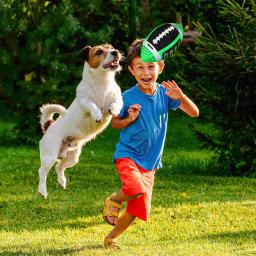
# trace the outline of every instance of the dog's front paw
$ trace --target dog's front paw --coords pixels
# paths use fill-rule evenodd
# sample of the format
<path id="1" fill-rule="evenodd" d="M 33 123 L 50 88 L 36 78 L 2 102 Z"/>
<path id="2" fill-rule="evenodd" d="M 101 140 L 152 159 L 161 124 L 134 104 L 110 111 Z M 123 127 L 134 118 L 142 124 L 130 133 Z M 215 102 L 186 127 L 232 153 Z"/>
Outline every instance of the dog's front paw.
<path id="1" fill-rule="evenodd" d="M 96 111 L 95 109 L 93 113 L 91 113 L 92 118 L 97 122 L 101 122 L 103 116 L 100 110 L 98 108 Z"/>
<path id="2" fill-rule="evenodd" d="M 111 104 L 109 109 L 108 110 L 111 115 L 116 116 L 119 114 L 120 110 L 120 109 L 117 104 L 113 104 L 115 103 Z"/>

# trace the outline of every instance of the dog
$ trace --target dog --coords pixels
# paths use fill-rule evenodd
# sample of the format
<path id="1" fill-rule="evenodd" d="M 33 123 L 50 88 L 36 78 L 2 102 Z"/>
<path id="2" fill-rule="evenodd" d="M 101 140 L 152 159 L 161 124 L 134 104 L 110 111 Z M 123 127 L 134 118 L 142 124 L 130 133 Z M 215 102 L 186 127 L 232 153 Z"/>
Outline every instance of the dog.
<path id="1" fill-rule="evenodd" d="M 121 70 L 120 62 L 122 58 L 120 52 L 108 44 L 104 44 L 93 47 L 88 46 L 83 49 L 83 53 L 85 61 L 83 70 L 82 79 L 76 90 L 76 97 L 68 109 L 60 105 L 54 104 L 48 104 L 44 105 L 40 108 L 41 114 L 40 124 L 44 134 L 39 143 L 41 165 L 38 171 L 39 179 L 38 191 L 39 195 L 45 198 L 47 197 L 47 187 L 46 185 L 47 175 L 52 166 L 56 163 L 55 167 L 57 174 L 58 183 L 62 188 L 66 189 L 66 178 L 64 174 L 65 169 L 72 167 L 78 162 L 82 147 L 84 144 L 93 139 L 109 125 L 112 117 L 118 115 L 123 105 L 121 90 L 115 80 L 115 74 Z M 53 118 L 54 113 L 58 113 L 59 117 L 55 120 Z"/>

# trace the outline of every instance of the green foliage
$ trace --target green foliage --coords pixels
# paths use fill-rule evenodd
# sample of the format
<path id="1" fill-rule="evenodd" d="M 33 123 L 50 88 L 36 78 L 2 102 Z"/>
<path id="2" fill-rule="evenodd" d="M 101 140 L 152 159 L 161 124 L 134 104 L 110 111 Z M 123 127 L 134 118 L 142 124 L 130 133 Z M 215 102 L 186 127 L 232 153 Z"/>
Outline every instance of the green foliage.
<path id="1" fill-rule="evenodd" d="M 255 102 L 255 87 L 256 75 L 255 71 L 256 61 L 256 46 L 254 38 L 256 38 L 256 6 L 253 0 L 243 1 L 243 5 L 239 5 L 236 1 L 232 0 L 228 1 L 220 0 L 218 3 L 219 14 L 226 23 L 219 24 L 223 32 L 217 36 L 210 27 L 206 28 L 197 22 L 197 28 L 203 32 L 203 37 L 199 38 L 196 48 L 193 54 L 196 61 L 192 64 L 192 68 L 196 71 L 197 78 L 192 82 L 193 90 L 198 96 L 201 106 L 201 111 L 204 121 L 212 123 L 215 128 L 215 132 L 211 132 L 200 129 L 194 129 L 198 137 L 214 150 L 217 154 L 216 164 L 229 169 L 232 174 L 237 175 L 243 175 L 256 170 L 255 153 L 256 144 L 255 137 L 256 132 L 255 127 L 255 111 L 256 107 Z"/>
<path id="2" fill-rule="evenodd" d="M 189 9 L 192 16 L 202 21 L 205 6 L 209 9 L 210 4 L 205 4 L 204 0 L 191 1 L 185 2 L 181 0 L 171 4 L 162 0 L 152 1 L 149 5 L 149 11 L 145 12 L 142 1 L 135 6 L 135 14 L 129 18 L 129 1 L 123 1 L 111 0 L 106 3 L 98 0 L 80 0 L 76 1 L 66 0 L 59 1 L 33 0 L 24 1 L 16 0 L 1 0 L 0 5 L 0 14 L 1 18 L 0 29 L 0 95 L 1 117 L 15 120 L 16 125 L 9 137 L 17 137 L 21 143 L 36 143 L 41 133 L 38 124 L 39 106 L 45 103 L 59 103 L 65 106 L 69 105 L 75 94 L 75 89 L 81 77 L 83 62 L 79 58 L 78 53 L 84 46 L 107 42 L 111 43 L 125 54 L 129 44 L 133 39 L 134 32 L 128 24 L 135 24 L 138 37 L 143 37 L 155 26 L 165 22 L 174 22 L 176 10 L 183 14 Z M 129 74 L 124 63 L 124 68 L 121 75 L 116 78 L 123 90 L 136 83 Z M 176 74 L 171 71 L 171 64 L 162 77 L 169 79 L 170 74 L 176 78 Z"/>
<path id="3" fill-rule="evenodd" d="M 156 26 L 162 23 L 171 22 L 176 22 L 177 15 L 181 15 L 182 19 L 183 26 L 190 25 L 192 21 L 199 21 L 205 24 L 209 23 L 214 25 L 216 22 L 216 0 L 181 0 L 173 1 L 159 0 L 157 1 L 152 1 L 151 6 L 152 13 L 153 17 L 153 21 L 154 21 Z"/>
<path id="4" fill-rule="evenodd" d="M 37 141 L 40 133 L 38 124 L 39 106 L 48 102 L 69 105 L 75 94 L 75 89 L 81 77 L 83 64 L 78 55 L 80 50 L 87 45 L 109 42 L 120 49 L 125 48 L 123 42 L 127 36 L 127 27 L 126 23 L 127 17 L 123 13 L 127 8 L 126 2 L 110 1 L 106 4 L 101 1 L 78 1 L 74 4 L 71 0 L 56 1 L 32 0 L 24 1 L 2 0 L 0 4 L 0 14 L 1 18 L 0 29 L 0 92 L 1 106 L 8 109 L 9 118 L 16 120 L 14 132 L 21 142 L 33 143 Z"/>

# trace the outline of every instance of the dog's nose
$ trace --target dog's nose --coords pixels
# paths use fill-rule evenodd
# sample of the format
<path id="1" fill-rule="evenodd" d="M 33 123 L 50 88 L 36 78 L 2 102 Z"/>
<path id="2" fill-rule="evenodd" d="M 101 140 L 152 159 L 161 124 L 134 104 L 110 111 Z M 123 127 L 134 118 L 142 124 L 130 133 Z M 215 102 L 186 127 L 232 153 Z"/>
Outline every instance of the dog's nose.
<path id="1" fill-rule="evenodd" d="M 115 57 L 119 56 L 118 55 L 118 51 L 117 50 L 113 50 L 112 52 L 111 50 L 111 54 Z"/>

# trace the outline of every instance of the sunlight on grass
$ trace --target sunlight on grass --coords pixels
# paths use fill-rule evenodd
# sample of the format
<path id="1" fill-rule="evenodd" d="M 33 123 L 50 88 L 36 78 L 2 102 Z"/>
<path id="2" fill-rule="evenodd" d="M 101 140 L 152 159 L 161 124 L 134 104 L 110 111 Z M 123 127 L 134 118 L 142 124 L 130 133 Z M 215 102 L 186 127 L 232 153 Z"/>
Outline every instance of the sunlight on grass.
<path id="1" fill-rule="evenodd" d="M 119 135 L 110 127 L 95 140 L 87 144 L 84 148 L 78 164 L 74 167 L 66 171 L 67 183 L 67 189 L 63 190 L 58 187 L 55 170 L 50 171 L 47 182 L 49 197 L 45 200 L 37 196 L 38 170 L 39 164 L 38 147 L 8 145 L 0 146 L 0 172 L 1 176 L 0 185 L 0 255 L 8 256 L 19 255 L 103 255 L 165 255 L 188 256 L 249 256 L 256 255 L 255 241 L 256 237 L 256 179 L 252 177 L 243 178 L 225 176 L 221 171 L 214 173 L 208 168 L 212 153 L 201 149 L 190 131 L 183 125 L 189 121 L 184 118 L 180 119 L 174 118 L 171 124 L 163 157 L 163 169 L 157 171 L 153 193 L 151 216 L 147 224 L 138 220 L 119 238 L 123 247 L 120 252 L 110 251 L 103 248 L 103 238 L 112 228 L 102 220 L 101 214 L 103 201 L 105 197 L 118 190 L 121 184 L 118 175 L 112 162 L 113 152 Z"/>
<path id="2" fill-rule="evenodd" d="M 123 245 L 122 251 L 118 253 L 113 252 L 107 255 L 226 255 L 249 255 L 248 252 L 255 253 L 256 251 L 253 245 L 256 238 L 256 226 L 255 219 L 256 213 L 255 202 L 246 201 L 242 202 L 227 202 L 201 203 L 197 205 L 177 205 L 174 207 L 153 207 L 150 220 L 148 223 L 137 220 L 133 226 L 120 239 Z M 106 250 L 102 247 L 102 242 L 105 235 L 111 227 L 105 224 L 101 218 L 101 215 L 74 218 L 63 221 L 59 220 L 61 228 L 55 228 L 28 230 L 22 230 L 18 232 L 1 231 L 0 236 L 0 252 L 11 255 L 18 253 L 22 254 L 31 253 L 34 255 L 63 255 L 67 254 L 80 255 L 106 255 Z M 152 251 L 157 251 L 157 254 L 152 254 Z"/>

